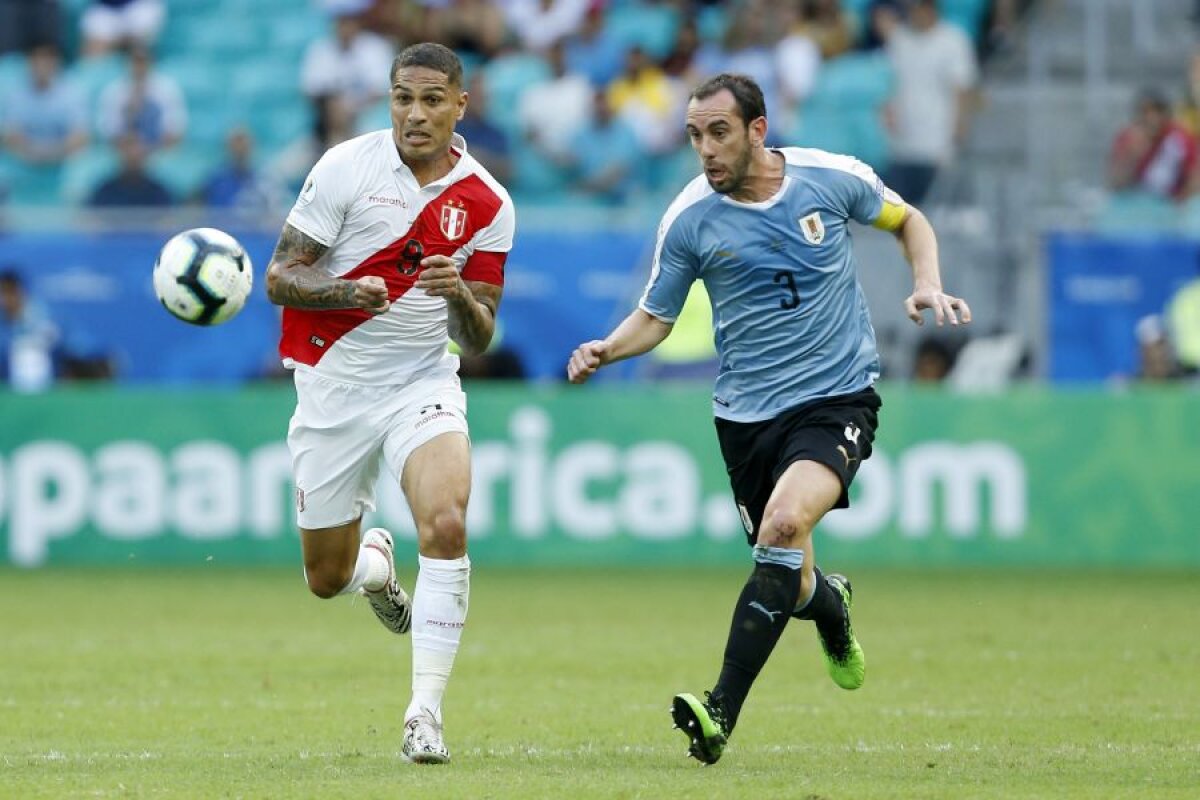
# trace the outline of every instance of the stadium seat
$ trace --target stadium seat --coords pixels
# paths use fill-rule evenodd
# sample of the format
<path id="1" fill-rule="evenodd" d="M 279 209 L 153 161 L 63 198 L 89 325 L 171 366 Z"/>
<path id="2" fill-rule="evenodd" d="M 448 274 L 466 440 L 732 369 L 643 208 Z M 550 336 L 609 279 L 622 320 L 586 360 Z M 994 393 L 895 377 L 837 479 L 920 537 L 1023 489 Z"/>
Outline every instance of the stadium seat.
<path id="1" fill-rule="evenodd" d="M 640 2 L 611 8 L 606 17 L 605 26 L 609 33 L 629 47 L 639 46 L 653 58 L 662 58 L 670 52 L 679 26 L 678 12 L 665 4 L 647 5 Z"/>
<path id="2" fill-rule="evenodd" d="M 836 108 L 823 105 L 811 105 L 805 107 L 800 114 L 797 141 L 802 147 L 812 147 L 839 153 L 846 153 L 851 150 L 855 141 L 855 134 L 847 114 Z"/>
<path id="3" fill-rule="evenodd" d="M 818 81 L 809 102 L 829 102 L 844 108 L 860 108 L 865 105 L 875 107 L 882 105 L 889 97 L 893 88 L 893 71 L 887 59 L 883 54 L 848 54 L 830 60 L 822 66 Z"/>
<path id="4" fill-rule="evenodd" d="M 94 145 L 76 154 L 65 163 L 61 179 L 60 193 L 63 199 L 69 203 L 77 205 L 84 204 L 95 187 L 115 170 L 117 165 L 117 156 L 112 148 L 101 145 Z"/>
<path id="5" fill-rule="evenodd" d="M 99 95 L 106 86 L 126 73 L 125 60 L 116 54 L 102 57 L 78 60 L 67 69 L 67 76 L 84 94 L 90 107 L 93 111 Z"/>
<path id="6" fill-rule="evenodd" d="M 1156 196 L 1138 192 L 1119 192 L 1111 195 L 1099 213 L 1095 225 L 1101 230 L 1164 230 L 1174 228 L 1178 221 L 1177 210 L 1173 203 Z"/>
<path id="7" fill-rule="evenodd" d="M 63 169 L 58 165 L 47 165 L 29 164 L 14 158 L 0 156 L 0 185 L 6 185 L 9 195 L 9 203 L 20 206 L 51 206 L 60 203 L 60 180 Z"/>
<path id="8" fill-rule="evenodd" d="M 8 53 L 0 55 L 0 100 L 7 98 L 10 92 L 27 81 L 28 74 L 25 57 L 19 53 Z"/>
<path id="9" fill-rule="evenodd" d="M 978 41 L 981 35 L 988 4 L 987 0 L 940 0 L 939 4 L 940 14 L 946 22 L 960 26 L 974 41 Z"/>
<path id="10" fill-rule="evenodd" d="M 177 200 L 185 200 L 192 197 L 204 183 L 214 168 L 219 156 L 219 150 L 215 154 L 212 148 L 185 145 L 163 151 L 159 151 L 150 157 L 148 167 L 149 171 L 164 183 Z"/>
<path id="11" fill-rule="evenodd" d="M 487 116 L 495 124 L 510 132 L 517 127 L 516 114 L 521 93 L 530 86 L 547 80 L 551 75 L 549 66 L 543 59 L 533 54 L 516 53 L 504 55 L 494 60 L 484 68 L 484 77 L 488 102 Z"/>

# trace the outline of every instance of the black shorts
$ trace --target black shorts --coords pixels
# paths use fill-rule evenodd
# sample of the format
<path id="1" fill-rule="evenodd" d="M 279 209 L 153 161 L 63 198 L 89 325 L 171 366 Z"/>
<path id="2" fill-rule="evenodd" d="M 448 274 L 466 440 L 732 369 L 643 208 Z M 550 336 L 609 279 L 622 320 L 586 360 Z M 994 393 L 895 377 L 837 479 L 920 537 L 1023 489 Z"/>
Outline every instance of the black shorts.
<path id="1" fill-rule="evenodd" d="M 860 466 L 871 454 L 882 401 L 872 387 L 855 393 L 811 402 L 783 412 L 773 419 L 748 423 L 733 422 L 719 418 L 715 420 L 718 438 L 736 502 L 750 543 L 754 544 L 767 503 L 776 483 L 789 466 L 797 461 L 812 460 L 830 467 L 839 477 L 843 489 L 835 508 L 849 507 L 848 489 Z"/>

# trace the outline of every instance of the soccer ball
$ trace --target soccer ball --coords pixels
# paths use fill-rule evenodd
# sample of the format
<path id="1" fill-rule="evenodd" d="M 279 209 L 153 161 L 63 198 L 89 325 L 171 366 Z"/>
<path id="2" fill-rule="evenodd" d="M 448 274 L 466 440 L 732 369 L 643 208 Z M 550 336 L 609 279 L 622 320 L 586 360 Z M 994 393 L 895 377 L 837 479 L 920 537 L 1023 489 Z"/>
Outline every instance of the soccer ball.
<path id="1" fill-rule="evenodd" d="M 162 248 L 154 266 L 153 279 L 155 294 L 165 308 L 177 318 L 194 325 L 209 326 L 227 322 L 241 310 L 252 289 L 253 273 L 251 262 L 242 245 L 231 235 L 213 228 L 196 228 L 176 234 Z"/>

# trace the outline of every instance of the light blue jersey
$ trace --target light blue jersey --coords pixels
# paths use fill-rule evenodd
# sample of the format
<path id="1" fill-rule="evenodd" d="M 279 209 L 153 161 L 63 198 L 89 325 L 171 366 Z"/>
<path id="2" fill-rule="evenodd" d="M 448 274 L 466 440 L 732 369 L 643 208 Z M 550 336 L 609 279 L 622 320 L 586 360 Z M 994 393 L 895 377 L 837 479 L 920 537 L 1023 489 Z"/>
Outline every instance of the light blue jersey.
<path id="1" fill-rule="evenodd" d="M 873 225 L 887 206 L 892 211 L 903 204 L 865 164 L 849 157 L 812 149 L 784 148 L 785 172 L 780 190 L 766 202 L 743 203 L 713 191 L 702 174 L 689 184 L 669 207 L 660 225 L 651 277 L 638 306 L 655 317 L 673 324 L 695 279 L 703 280 L 712 304 L 715 342 L 721 365 L 714 392 L 714 415 L 727 420 L 749 422 L 771 419 L 785 410 L 810 401 L 852 393 L 870 386 L 880 374 L 875 336 L 853 262 L 849 220 Z"/>

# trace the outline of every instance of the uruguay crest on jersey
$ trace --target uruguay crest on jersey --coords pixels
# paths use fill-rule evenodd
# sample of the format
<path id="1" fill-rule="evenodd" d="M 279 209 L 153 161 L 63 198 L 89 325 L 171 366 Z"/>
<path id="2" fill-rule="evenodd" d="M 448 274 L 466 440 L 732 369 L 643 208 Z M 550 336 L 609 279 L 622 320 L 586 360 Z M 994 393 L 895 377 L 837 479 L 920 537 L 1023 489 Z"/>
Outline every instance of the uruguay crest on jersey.
<path id="1" fill-rule="evenodd" d="M 800 228 L 805 239 L 809 244 L 816 245 L 820 245 L 824 238 L 825 234 L 825 228 L 819 212 L 814 212 L 799 219 Z"/>
<path id="2" fill-rule="evenodd" d="M 440 229 L 447 239 L 453 241 L 459 239 L 466 229 L 467 215 L 464 205 L 461 201 L 450 200 L 441 208 L 440 223 Z"/>

